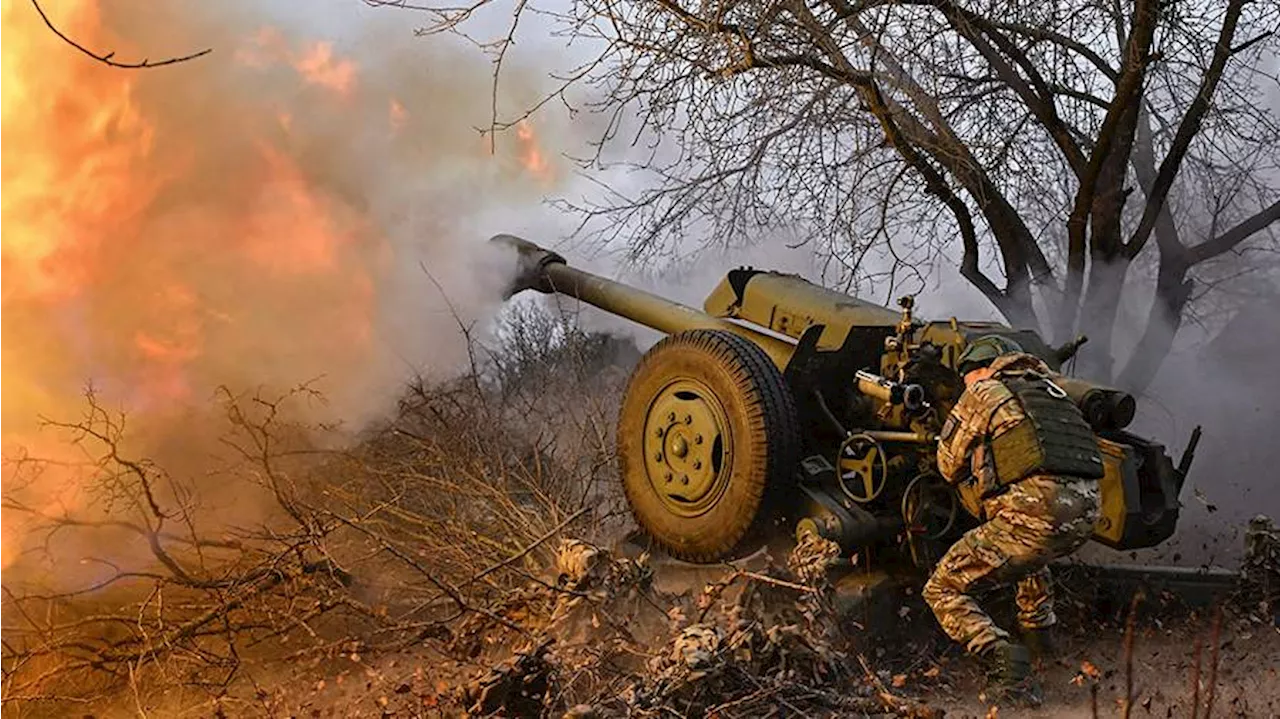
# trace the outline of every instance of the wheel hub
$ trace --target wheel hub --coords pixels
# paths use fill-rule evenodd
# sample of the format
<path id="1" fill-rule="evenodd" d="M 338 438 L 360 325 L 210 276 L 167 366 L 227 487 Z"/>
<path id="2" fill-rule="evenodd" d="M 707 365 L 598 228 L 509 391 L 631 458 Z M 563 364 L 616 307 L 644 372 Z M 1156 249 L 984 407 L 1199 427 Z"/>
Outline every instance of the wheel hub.
<path id="1" fill-rule="evenodd" d="M 675 379 L 662 388 L 651 403 L 645 422 L 645 468 L 651 486 L 668 511 L 680 516 L 691 517 L 704 513 L 716 504 L 728 484 L 728 419 L 726 411 L 708 387 L 693 379 Z"/>

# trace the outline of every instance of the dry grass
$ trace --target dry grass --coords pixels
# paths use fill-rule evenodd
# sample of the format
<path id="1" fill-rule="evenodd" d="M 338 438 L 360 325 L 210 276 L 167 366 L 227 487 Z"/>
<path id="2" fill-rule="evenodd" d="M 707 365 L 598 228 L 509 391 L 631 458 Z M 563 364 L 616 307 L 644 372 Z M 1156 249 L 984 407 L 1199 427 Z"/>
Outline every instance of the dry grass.
<path id="1" fill-rule="evenodd" d="M 109 412 L 90 391 L 82 419 L 53 425 L 87 458 L 73 468 L 35 457 L 13 458 L 4 499 L 6 511 L 26 515 L 43 545 L 4 574 L 4 716 L 64 716 L 68 712 L 174 713 L 177 707 L 202 707 L 238 714 L 263 706 L 262 686 L 284 669 L 414 646 L 470 617 L 481 616 L 515 630 L 519 625 L 487 608 L 547 565 L 560 534 L 594 537 L 622 515 L 613 479 L 613 378 L 602 371 L 618 341 L 579 331 L 567 322 L 527 313 L 515 318 L 492 351 L 475 344 L 471 369 L 448 381 L 411 383 L 393 418 L 364 432 L 354 446 L 328 450 L 320 439 L 332 429 L 302 423 L 306 403 L 323 399 L 308 386 L 275 395 L 221 393 L 220 460 L 172 472 L 137 454 L 122 415 Z M 27 490 L 55 478 L 80 486 L 92 500 L 72 512 L 29 502 Z M 209 497 L 229 495 L 236 501 L 220 504 Z"/>

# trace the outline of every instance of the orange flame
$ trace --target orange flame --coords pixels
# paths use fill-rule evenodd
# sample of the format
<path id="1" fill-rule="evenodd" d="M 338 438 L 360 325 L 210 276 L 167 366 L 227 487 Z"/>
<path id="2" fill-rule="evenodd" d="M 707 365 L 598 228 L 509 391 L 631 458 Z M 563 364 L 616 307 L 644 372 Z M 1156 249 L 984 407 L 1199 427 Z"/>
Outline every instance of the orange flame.
<path id="1" fill-rule="evenodd" d="M 262 27 L 249 43 L 238 48 L 234 55 L 236 61 L 245 66 L 262 69 L 279 64 L 288 64 L 309 84 L 323 87 L 345 98 L 351 95 L 356 85 L 357 67 L 351 59 L 335 57 L 333 43 L 320 41 L 306 43 L 298 50 L 291 49 L 288 41 L 278 29 L 271 27 Z"/>
<path id="2" fill-rule="evenodd" d="M 545 155 L 535 134 L 531 123 L 526 119 L 518 122 L 516 127 L 520 163 L 525 170 L 542 184 L 549 185 L 555 181 L 555 172 Z"/>
<path id="3" fill-rule="evenodd" d="M 489 148 L 467 147 L 472 128 L 449 113 L 422 114 L 362 79 L 381 58 L 361 66 L 325 42 L 305 41 L 268 26 L 232 38 L 233 23 L 221 20 L 195 28 L 164 21 L 138 22 L 142 11 L 96 0 L 65 0 L 43 4 L 55 26 L 88 47 L 135 59 L 147 56 L 155 37 L 173 38 L 181 50 L 184 31 L 232 55 L 232 63 L 208 57 L 157 71 L 133 72 L 103 66 L 54 37 L 25 0 L 3 0 L 0 84 L 4 140 L 2 213 L 3 311 L 3 448 L 5 453 L 84 461 L 61 437 L 40 432 L 39 416 L 75 421 L 85 408 L 81 388 L 91 381 L 103 403 L 129 414 L 130 427 L 169 429 L 221 384 L 234 388 L 291 386 L 323 375 L 330 406 L 324 421 L 375 409 L 368 398 L 391 373 L 373 377 L 372 365 L 401 367 L 404 356 L 378 346 L 388 333 L 420 320 L 380 314 L 416 255 L 436 238 L 408 237 L 410 230 L 449 224 L 471 186 L 457 182 L 501 182 L 499 190 L 531 200 L 556 179 L 556 163 L 530 122 L 521 123 L 494 173 Z M 40 512 L 71 513 L 87 508 L 91 495 L 75 472 L 53 464 L 24 491 L 23 501 Z M 1 511 L 0 566 L 8 567 L 23 554 L 25 515 Z M 430 186 L 447 184 L 438 219 L 422 208 L 413 179 L 437 169 Z M 480 304 L 498 292 L 464 270 L 457 286 Z M 466 100 L 476 85 L 462 76 L 441 85 Z M 413 337 L 426 352 L 447 354 L 434 337 Z M 13 464 L 4 465 L 5 494 L 15 487 Z M 114 27 L 129 27 L 138 44 L 114 35 Z M 448 262 L 459 268 L 466 260 L 450 245 Z M 387 63 L 390 72 L 403 72 L 402 64 Z"/>
<path id="4" fill-rule="evenodd" d="M 393 131 L 399 132 L 405 125 L 408 119 L 408 114 L 402 103 L 396 98 L 391 98 L 389 108 L 389 123 Z"/>
<path id="5" fill-rule="evenodd" d="M 307 47 L 294 61 L 294 66 L 307 82 L 325 87 L 345 96 L 349 95 L 355 80 L 355 66 L 351 61 L 343 59 L 334 60 L 332 44 L 327 42 L 316 42 Z"/>
<path id="6" fill-rule="evenodd" d="M 3 10 L 4 43 L 1 51 L 3 70 L 0 104 L 6 147 L 3 168 L 3 248 L 4 298 L 68 298 L 77 294 L 93 273 L 90 256 L 104 239 L 97 230 L 105 223 L 127 222 L 152 200 L 163 178 L 138 176 L 131 170 L 148 159 L 152 149 L 153 131 L 135 103 L 131 78 L 126 76 L 110 82 L 91 81 L 103 77 L 103 69 L 82 63 L 52 63 L 44 53 L 48 45 L 36 33 L 48 31 L 33 25 L 29 8 L 6 1 Z M 99 20 L 96 3 L 70 2 L 58 4 L 54 16 L 69 33 L 92 38 Z M 76 86 L 77 92 L 51 92 L 50 82 L 59 83 L 52 88 Z M 116 140 L 104 146 L 104 136 Z"/>
<path id="7" fill-rule="evenodd" d="M 370 351 L 377 300 L 375 275 L 386 265 L 385 241 L 336 190 L 321 186 L 326 165 L 307 166 L 292 143 L 308 113 L 261 98 L 236 96 L 228 114 L 243 125 L 194 127 L 154 84 L 177 80 L 108 68 L 69 49 L 50 33 L 27 3 L 4 0 L 0 87 L 5 147 L 2 199 L 3 327 L 3 443 L 6 456 L 28 452 L 56 458 L 67 448 L 39 430 L 39 415 L 71 420 L 81 415 L 83 383 L 92 380 L 113 405 L 152 422 L 176 412 L 186 403 L 203 399 L 216 383 L 244 378 L 298 381 L 362 366 Z M 278 31 L 266 28 L 236 52 L 238 72 L 284 72 L 298 86 L 316 86 L 345 99 L 358 91 L 356 63 L 336 56 L 329 43 L 303 43 L 294 51 Z M 55 25 L 87 46 L 140 56 L 130 44 L 108 33 L 97 0 L 65 0 L 45 7 Z M 88 501 L 78 479 L 49 467 L 23 499 L 40 512 L 74 513 Z M 26 516 L 5 511 L 0 529 L 0 567 L 9 567 L 22 553 Z M 6 462 L 3 482 L 9 490 L 16 469 Z M 193 63 L 189 72 L 213 72 Z"/>

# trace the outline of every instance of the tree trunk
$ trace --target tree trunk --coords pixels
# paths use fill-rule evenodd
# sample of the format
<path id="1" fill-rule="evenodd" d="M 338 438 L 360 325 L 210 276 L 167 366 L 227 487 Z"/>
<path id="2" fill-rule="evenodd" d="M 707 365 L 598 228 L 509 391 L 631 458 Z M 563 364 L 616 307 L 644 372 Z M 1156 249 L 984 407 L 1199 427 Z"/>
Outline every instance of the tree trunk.
<path id="1" fill-rule="evenodd" d="M 1129 262 L 1120 258 L 1106 260 L 1096 257 L 1089 267 L 1087 290 L 1081 311 L 1080 324 L 1081 331 L 1089 337 L 1089 342 L 1082 349 L 1079 362 L 1081 373 L 1084 377 L 1098 381 L 1110 381 L 1114 365 L 1112 342 L 1114 327 Z"/>
<path id="2" fill-rule="evenodd" d="M 1156 292 L 1143 335 L 1135 346 L 1134 351 L 1116 381 L 1118 387 L 1135 394 L 1140 394 L 1149 386 L 1172 346 L 1176 334 L 1179 328 L 1183 310 L 1190 296 L 1193 283 L 1185 278 L 1187 267 L 1181 262 L 1169 260 L 1161 262 L 1157 280 Z"/>

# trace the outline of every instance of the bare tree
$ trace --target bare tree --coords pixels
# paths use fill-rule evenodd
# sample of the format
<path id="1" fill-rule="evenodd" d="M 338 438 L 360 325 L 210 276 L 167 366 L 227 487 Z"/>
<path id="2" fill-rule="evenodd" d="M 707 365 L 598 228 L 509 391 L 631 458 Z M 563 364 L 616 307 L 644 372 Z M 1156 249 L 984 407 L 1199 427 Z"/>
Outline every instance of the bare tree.
<path id="1" fill-rule="evenodd" d="M 588 44 L 590 60 L 564 78 L 549 100 L 584 84 L 595 96 L 587 105 L 605 115 L 604 131 L 583 166 L 596 170 L 632 169 L 647 178 L 647 188 L 632 196 L 609 191 L 601 201 L 575 206 L 585 214 L 582 230 L 603 241 L 623 236 L 637 259 L 663 251 L 684 235 L 724 243 L 779 227 L 797 233 L 855 277 L 867 274 L 869 251 L 890 257 L 890 281 L 927 263 L 950 262 L 1011 322 L 1066 339 L 1080 330 L 1091 337 L 1081 369 L 1136 389 L 1145 388 L 1167 353 L 1190 300 L 1198 268 L 1251 246 L 1273 246 L 1280 205 L 1277 171 L 1280 126 L 1266 96 L 1275 90 L 1277 5 L 1245 0 L 1188 3 L 1057 0 L 1047 3 L 855 0 L 722 0 L 693 4 L 672 0 L 576 0 L 568 5 L 520 1 L 504 34 L 484 42 L 499 70 L 524 15 L 548 16 L 567 34 Z M 1123 290 L 1135 267 L 1154 271 L 1155 298 L 1135 350 L 1119 372 L 1113 365 L 1112 337 Z M 470 23 L 492 0 L 454 7 L 386 0 L 365 1 L 428 13 L 432 23 L 420 32 L 470 32 Z M 620 161 L 613 151 L 633 145 Z"/>

